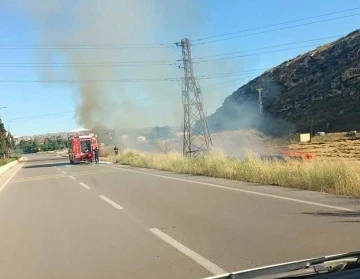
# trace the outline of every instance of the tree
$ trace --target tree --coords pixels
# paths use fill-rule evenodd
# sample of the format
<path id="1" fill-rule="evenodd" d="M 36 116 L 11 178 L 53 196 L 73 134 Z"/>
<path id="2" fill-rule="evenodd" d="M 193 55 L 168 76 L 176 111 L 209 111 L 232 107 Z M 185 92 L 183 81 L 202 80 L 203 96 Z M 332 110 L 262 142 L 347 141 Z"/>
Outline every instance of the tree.
<path id="1" fill-rule="evenodd" d="M 42 146 L 42 150 L 45 151 L 50 151 L 51 149 L 51 145 L 49 139 L 45 138 L 44 142 Z"/>
<path id="2" fill-rule="evenodd" d="M 52 146 L 52 150 L 54 151 L 59 149 L 59 145 L 57 141 L 53 142 Z"/>
<path id="3" fill-rule="evenodd" d="M 6 154 L 8 150 L 8 146 L 6 141 L 7 133 L 5 129 L 4 123 L 3 123 L 1 119 L 0 120 L 0 156 L 1 158 L 5 156 L 3 155 Z"/>
<path id="4" fill-rule="evenodd" d="M 40 148 L 39 149 L 40 145 L 39 143 L 36 139 L 32 142 L 31 146 L 31 150 L 33 150 L 30 152 L 34 153 L 38 152 Z"/>
<path id="5" fill-rule="evenodd" d="M 26 141 L 22 139 L 22 141 L 21 139 L 18 145 L 19 149 L 24 150 L 27 145 L 27 142 Z"/>
<path id="6" fill-rule="evenodd" d="M 0 138 L 0 158 L 3 158 L 7 151 L 7 147 L 5 138 L 1 137 Z"/>
<path id="7" fill-rule="evenodd" d="M 15 147 L 15 142 L 13 137 L 11 133 L 9 131 L 8 134 L 7 141 L 10 149 L 14 149 Z"/>

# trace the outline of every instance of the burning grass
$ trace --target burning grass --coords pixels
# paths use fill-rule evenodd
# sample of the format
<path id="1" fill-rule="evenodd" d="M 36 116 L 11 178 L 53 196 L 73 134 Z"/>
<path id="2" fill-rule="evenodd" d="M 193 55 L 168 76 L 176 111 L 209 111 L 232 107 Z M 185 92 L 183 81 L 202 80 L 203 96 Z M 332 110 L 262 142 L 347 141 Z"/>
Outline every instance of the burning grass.
<path id="1" fill-rule="evenodd" d="M 311 152 L 319 160 L 332 160 L 340 158 L 343 159 L 357 161 L 355 160 L 360 160 L 360 152 L 358 152 L 360 147 L 360 137 L 350 137 L 346 136 L 346 133 L 334 133 L 332 134 L 328 134 L 325 136 L 315 136 L 311 143 L 292 143 L 289 145 L 289 149 L 305 152 Z"/>
<path id="2" fill-rule="evenodd" d="M 184 157 L 179 153 L 156 154 L 143 152 L 132 150 L 127 150 L 118 156 L 110 156 L 109 160 L 116 161 L 136 167 L 150 168 L 155 169 L 196 175 L 200 175 L 266 184 L 325 192 L 329 193 L 360 197 L 360 178 L 359 165 L 344 161 L 330 162 L 318 162 L 306 163 L 293 161 L 284 163 L 280 162 L 261 161 L 253 154 L 249 153 L 245 160 L 239 160 L 226 157 L 222 152 L 218 150 L 207 156 L 189 159 Z"/>

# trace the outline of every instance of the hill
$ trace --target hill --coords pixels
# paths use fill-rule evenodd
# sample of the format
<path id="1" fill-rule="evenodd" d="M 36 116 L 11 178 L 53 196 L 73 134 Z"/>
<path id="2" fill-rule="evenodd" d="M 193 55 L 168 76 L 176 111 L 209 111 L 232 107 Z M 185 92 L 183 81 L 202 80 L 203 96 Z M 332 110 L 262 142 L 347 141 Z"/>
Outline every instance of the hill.
<path id="1" fill-rule="evenodd" d="M 314 131 L 323 131 L 330 132 L 345 131 L 353 129 L 360 129 L 360 30 L 357 30 L 331 43 L 324 45 L 281 64 L 265 72 L 260 76 L 241 87 L 225 99 L 223 105 L 213 114 L 208 117 L 208 124 L 212 132 L 249 128 L 255 128 L 267 133 L 277 135 L 286 133 L 290 130 L 295 130 L 299 132 L 310 131 L 311 122 L 313 121 Z M 258 88 L 262 88 L 263 114 L 259 113 Z"/>

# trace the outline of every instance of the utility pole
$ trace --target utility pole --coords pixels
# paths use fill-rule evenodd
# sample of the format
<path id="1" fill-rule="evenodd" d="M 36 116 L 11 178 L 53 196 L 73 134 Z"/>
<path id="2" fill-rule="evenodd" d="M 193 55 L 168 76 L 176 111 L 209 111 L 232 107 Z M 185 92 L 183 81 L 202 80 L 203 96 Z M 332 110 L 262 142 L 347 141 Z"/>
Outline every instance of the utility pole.
<path id="1" fill-rule="evenodd" d="M 259 109 L 259 113 L 262 114 L 263 112 L 263 105 L 262 96 L 262 92 L 264 88 L 258 88 L 256 89 L 258 92 L 258 97 Z"/>
<path id="2" fill-rule="evenodd" d="M 188 38 L 183 38 L 180 43 L 177 43 L 177 46 L 181 45 L 184 72 L 184 76 L 182 88 L 182 100 L 184 112 L 183 141 L 183 155 L 189 157 L 193 157 L 205 152 L 207 152 L 212 144 L 212 140 L 209 132 L 204 110 L 203 100 L 200 87 L 195 78 L 193 70 L 193 64 L 191 54 L 190 42 Z"/>
<path id="3" fill-rule="evenodd" d="M 310 135 L 310 142 L 312 142 L 313 128 L 313 115 L 311 116 L 311 120 Z"/>

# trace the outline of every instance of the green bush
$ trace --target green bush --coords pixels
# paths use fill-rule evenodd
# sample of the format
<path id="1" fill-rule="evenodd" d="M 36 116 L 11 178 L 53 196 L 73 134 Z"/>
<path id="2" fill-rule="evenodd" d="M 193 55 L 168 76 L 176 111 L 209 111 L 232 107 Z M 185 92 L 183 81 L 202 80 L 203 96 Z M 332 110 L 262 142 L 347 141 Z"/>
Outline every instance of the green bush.
<path id="1" fill-rule="evenodd" d="M 10 158 L 0 159 L 0 166 L 6 165 L 7 164 L 18 159 L 12 157 Z"/>

